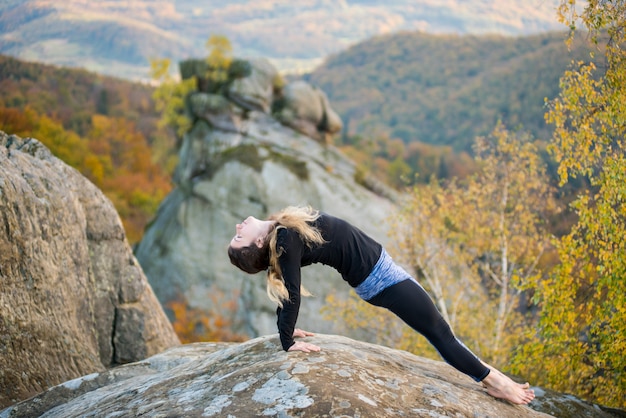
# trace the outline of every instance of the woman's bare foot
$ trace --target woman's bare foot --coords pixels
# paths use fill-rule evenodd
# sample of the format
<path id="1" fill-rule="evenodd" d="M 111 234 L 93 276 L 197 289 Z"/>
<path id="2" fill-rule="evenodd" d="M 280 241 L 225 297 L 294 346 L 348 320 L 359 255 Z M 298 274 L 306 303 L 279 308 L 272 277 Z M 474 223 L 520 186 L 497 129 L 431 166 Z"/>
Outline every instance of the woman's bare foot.
<path id="1" fill-rule="evenodd" d="M 535 397 L 534 391 L 530 387 L 529 383 L 519 384 L 514 381 L 494 368 L 490 367 L 490 372 L 482 382 L 491 396 L 509 401 L 514 404 L 529 404 Z"/>

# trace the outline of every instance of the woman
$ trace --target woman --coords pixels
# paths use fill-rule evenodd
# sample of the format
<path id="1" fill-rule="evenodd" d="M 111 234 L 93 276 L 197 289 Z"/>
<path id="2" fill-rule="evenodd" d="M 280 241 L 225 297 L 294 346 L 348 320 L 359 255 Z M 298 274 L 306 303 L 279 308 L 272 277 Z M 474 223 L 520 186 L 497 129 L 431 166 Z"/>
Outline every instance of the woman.
<path id="1" fill-rule="evenodd" d="M 320 347 L 307 342 L 295 341 L 294 337 L 303 337 L 314 335 L 295 328 L 299 310 L 301 296 L 309 294 L 301 285 L 301 267 L 316 263 L 321 263 L 335 268 L 362 299 L 374 305 L 387 308 L 430 341 L 449 364 L 484 385 L 492 396 L 503 399 L 515 404 L 526 404 L 534 399 L 534 393 L 529 384 L 519 385 L 494 368 L 482 362 L 456 338 L 424 289 L 407 273 L 392 260 L 380 244 L 355 227 L 343 220 L 308 208 L 288 207 L 264 220 L 249 217 L 236 226 L 236 236 L 231 240 L 228 250 L 231 263 L 251 275 L 267 269 L 267 290 L 269 298 L 278 304 L 277 321 L 281 344 L 285 351 L 319 351 Z"/>

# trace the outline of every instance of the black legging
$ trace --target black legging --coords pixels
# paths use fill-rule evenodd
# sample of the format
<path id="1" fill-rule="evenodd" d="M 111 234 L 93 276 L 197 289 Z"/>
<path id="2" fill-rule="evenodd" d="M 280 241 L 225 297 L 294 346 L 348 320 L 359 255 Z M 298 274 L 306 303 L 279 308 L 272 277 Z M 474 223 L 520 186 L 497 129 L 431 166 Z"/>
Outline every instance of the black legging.
<path id="1" fill-rule="evenodd" d="M 387 308 L 415 330 L 425 336 L 447 362 L 458 370 L 468 375 L 477 381 L 482 381 L 489 373 L 489 368 L 482 364 L 476 356 L 455 337 L 451 329 L 435 306 L 430 297 L 422 287 L 412 280 L 405 280 L 385 289 L 367 301 L 376 306 Z"/>

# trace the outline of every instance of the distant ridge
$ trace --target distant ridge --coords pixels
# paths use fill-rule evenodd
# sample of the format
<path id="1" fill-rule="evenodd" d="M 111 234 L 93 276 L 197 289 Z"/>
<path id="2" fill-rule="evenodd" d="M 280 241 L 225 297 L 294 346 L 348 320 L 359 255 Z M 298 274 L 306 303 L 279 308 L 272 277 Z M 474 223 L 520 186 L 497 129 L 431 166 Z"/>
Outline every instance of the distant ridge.
<path id="1" fill-rule="evenodd" d="M 269 58 L 280 71 L 306 72 L 318 65 L 330 54 L 338 52 L 373 36 L 405 30 L 419 30 L 436 33 L 524 35 L 558 29 L 562 26 L 556 21 L 555 10 L 558 0 L 501 1 L 473 0 L 469 1 L 453 0 L 444 3 L 434 0 L 391 0 L 386 2 L 352 1 L 277 2 L 268 0 L 225 2 L 216 0 L 158 1 L 141 0 L 106 2 L 86 2 L 82 0 L 5 0 L 0 3 L 0 53 L 27 60 L 73 67 L 82 67 L 99 73 L 137 80 L 148 78 L 149 58 L 168 57 L 176 61 L 203 54 L 205 41 L 214 33 L 230 38 L 237 56 Z"/>
<path id="2" fill-rule="evenodd" d="M 582 34 L 569 51 L 565 44 L 566 32 L 554 32 L 518 37 L 491 35 L 435 35 L 409 31 L 401 33 L 376 37 L 358 44 L 330 58 L 304 79 L 324 90 L 346 126 L 346 135 L 388 135 L 408 143 L 415 141 L 451 147 L 458 151 L 469 151 L 475 137 L 489 134 L 499 120 L 513 129 L 522 127 L 536 138 L 547 140 L 552 132 L 544 120 L 546 98 L 553 99 L 559 92 L 559 79 L 573 60 L 588 60 L 591 48 Z"/>

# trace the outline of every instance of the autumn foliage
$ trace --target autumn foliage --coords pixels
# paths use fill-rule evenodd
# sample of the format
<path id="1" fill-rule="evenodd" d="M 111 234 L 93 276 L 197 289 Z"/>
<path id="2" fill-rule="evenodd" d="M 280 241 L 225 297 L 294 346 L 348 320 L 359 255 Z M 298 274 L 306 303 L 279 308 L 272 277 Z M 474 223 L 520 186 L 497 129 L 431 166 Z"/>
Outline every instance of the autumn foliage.
<path id="1" fill-rule="evenodd" d="M 357 165 L 361 174 L 374 176 L 393 188 L 401 189 L 407 186 L 422 183 L 427 183 L 432 176 L 439 178 L 466 177 L 476 170 L 476 165 L 472 157 L 467 153 L 454 151 L 452 147 L 442 146 L 436 146 L 417 141 L 406 143 L 400 139 L 390 137 L 385 134 L 367 136 L 366 137 L 357 135 L 337 139 L 336 146 Z"/>
<path id="2" fill-rule="evenodd" d="M 536 283 L 536 301 L 541 308 L 539 323 L 527 333 L 528 343 L 520 347 L 515 368 L 540 382 L 562 391 L 574 393 L 603 404 L 622 408 L 626 406 L 626 272 L 626 87 L 626 6 L 623 1 L 600 1 L 592 0 L 582 9 L 575 7 L 575 2 L 562 1 L 559 16 L 574 32 L 581 26 L 589 31 L 590 38 L 598 44 L 596 54 L 604 56 L 604 65 L 600 67 L 591 62 L 575 62 L 562 78 L 560 96 L 548 103 L 547 121 L 556 126 L 551 149 L 559 164 L 559 171 L 562 185 L 572 178 L 585 178 L 591 183 L 591 190 L 580 193 L 572 205 L 578 220 L 569 233 L 557 242 L 560 263 L 548 280 Z"/>
<path id="3" fill-rule="evenodd" d="M 245 341 L 248 337 L 233 332 L 233 318 L 237 308 L 236 298 L 224 298 L 223 292 L 217 291 L 211 291 L 209 298 L 209 309 L 203 309 L 190 306 L 185 297 L 180 295 L 175 299 L 167 303 L 166 307 L 172 312 L 173 318 L 172 323 L 174 330 L 182 343 L 202 342 L 211 341 L 221 341 L 236 342 Z"/>
<path id="4" fill-rule="evenodd" d="M 49 148 L 54 155 L 78 170 L 102 190 L 115 206 L 122 220 L 128 238 L 131 243 L 136 242 L 141 238 L 145 225 L 154 214 L 159 204 L 171 189 L 170 177 L 159 165 L 152 161 L 152 152 L 145 138 L 136 128 L 133 122 L 121 118 L 93 115 L 91 119 L 91 129 L 84 137 L 65 129 L 61 123 L 48 116 L 39 114 L 28 106 L 24 110 L 0 107 L 0 130 L 20 136 L 36 138 Z"/>
<path id="5" fill-rule="evenodd" d="M 145 226 L 154 215 L 158 205 L 171 189 L 170 176 L 175 164 L 175 140 L 166 130 L 157 127 L 158 117 L 151 98 L 152 86 L 97 75 L 83 70 L 59 68 L 47 65 L 24 62 L 0 55 L 0 130 L 26 138 L 31 137 L 39 140 L 51 150 L 54 155 L 78 170 L 100 188 L 114 204 L 123 222 L 129 241 L 134 244 L 140 240 Z"/>

